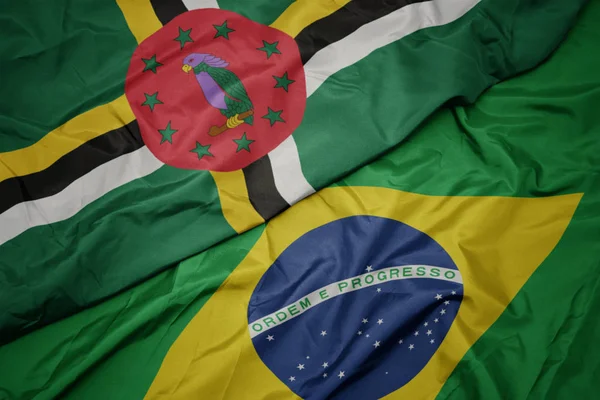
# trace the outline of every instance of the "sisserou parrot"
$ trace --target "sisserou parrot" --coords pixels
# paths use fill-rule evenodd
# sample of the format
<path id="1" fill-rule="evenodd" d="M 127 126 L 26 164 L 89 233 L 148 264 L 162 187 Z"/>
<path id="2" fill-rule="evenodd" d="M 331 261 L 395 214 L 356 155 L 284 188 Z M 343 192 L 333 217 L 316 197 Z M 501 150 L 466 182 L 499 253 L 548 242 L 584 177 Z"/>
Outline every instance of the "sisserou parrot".
<path id="1" fill-rule="evenodd" d="M 218 134 L 227 129 L 231 129 L 244 123 L 251 125 L 253 124 L 253 105 L 244 86 L 239 78 L 232 72 L 225 68 L 230 64 L 222 59 L 210 54 L 204 54 L 194 53 L 187 56 L 183 61 L 182 70 L 187 73 L 193 71 L 197 81 L 209 104 L 213 107 L 218 109 L 227 119 L 226 123 Z"/>

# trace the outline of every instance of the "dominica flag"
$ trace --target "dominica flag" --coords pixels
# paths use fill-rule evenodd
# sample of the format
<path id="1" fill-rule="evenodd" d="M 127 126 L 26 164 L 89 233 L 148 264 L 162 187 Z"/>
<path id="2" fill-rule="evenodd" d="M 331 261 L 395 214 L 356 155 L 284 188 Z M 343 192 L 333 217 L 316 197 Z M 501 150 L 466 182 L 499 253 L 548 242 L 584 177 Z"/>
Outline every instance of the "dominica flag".
<path id="1" fill-rule="evenodd" d="M 546 0 L 160 0 L 0 1 L 0 79 L 3 94 L 0 98 L 0 399 L 464 399 L 593 398 L 598 390 L 597 268 L 600 251 L 600 125 L 599 2 Z"/>

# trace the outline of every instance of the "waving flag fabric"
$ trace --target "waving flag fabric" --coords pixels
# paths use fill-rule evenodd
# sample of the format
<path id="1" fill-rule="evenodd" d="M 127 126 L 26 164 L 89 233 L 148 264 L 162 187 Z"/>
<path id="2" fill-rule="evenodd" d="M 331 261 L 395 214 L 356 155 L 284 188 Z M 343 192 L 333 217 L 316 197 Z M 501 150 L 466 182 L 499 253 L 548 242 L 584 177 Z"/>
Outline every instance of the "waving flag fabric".
<path id="1" fill-rule="evenodd" d="M 401 141 L 435 109 L 450 99 L 473 99 L 494 82 L 536 65 L 559 44 L 582 3 L 540 7 L 519 1 L 499 5 L 497 1 L 454 0 L 409 3 L 396 1 L 394 7 L 339 2 L 314 8 L 313 1 L 294 2 L 278 16 L 268 13 L 255 22 L 273 25 L 273 29 L 320 43 L 309 47 L 298 41 L 299 60 L 259 50 L 268 37 L 229 34 L 230 38 L 216 37 L 216 22 L 202 24 L 202 15 L 218 5 L 214 2 L 183 2 L 199 25 L 190 26 L 185 12 L 167 22 L 174 9 L 159 2 L 102 2 L 103 21 L 111 26 L 106 43 L 122 60 L 108 58 L 123 67 L 120 81 L 107 80 L 123 90 L 127 66 L 136 64 L 142 77 L 155 75 L 138 56 L 150 60 L 158 51 L 151 41 L 166 35 L 163 66 L 156 69 L 158 75 L 175 61 L 176 54 L 187 56 L 188 48 L 210 52 L 209 45 L 251 49 L 265 59 L 259 64 L 245 65 L 242 60 L 227 59 L 233 71 L 259 70 L 277 64 L 278 55 L 290 69 L 303 68 L 306 79 L 306 110 L 299 127 L 271 153 L 242 169 L 228 173 L 166 166 L 141 140 L 129 101 L 139 107 L 158 90 L 144 87 L 130 101 L 125 93 L 108 103 L 93 97 L 85 105 L 47 101 L 62 118 L 48 135 L 8 126 L 9 137 L 32 137 L 28 143 L 15 144 L 3 156 L 4 176 L 13 188 L 1 217 L 2 266 L 8 278 L 1 292 L 3 307 L 0 329 L 6 340 L 75 312 L 135 284 L 193 254 L 260 223 L 295 202 Z M 39 61 L 60 68 L 66 82 L 53 78 L 55 86 L 89 91 L 82 68 L 63 60 L 74 72 L 64 73 L 63 63 Z M 365 16 L 340 28 L 342 39 L 329 43 L 329 33 L 339 25 L 322 25 L 325 18 L 335 19 L 338 12 Z M 73 19 L 73 31 L 60 32 L 60 19 L 50 21 L 40 8 L 38 16 L 57 31 L 55 42 L 77 33 L 81 20 L 74 11 L 64 14 Z M 266 116 L 286 120 L 295 111 L 264 103 L 255 120 L 264 122 Z M 162 104 L 142 106 L 158 120 L 151 135 L 166 130 L 169 119 L 160 114 Z M 22 33 L 20 18 L 34 18 L 25 5 L 11 6 L 12 28 Z M 12 57 L 5 51 L 14 66 L 5 73 L 11 81 L 30 81 L 20 78 L 26 58 Z M 268 4 L 229 3 L 231 12 L 253 15 Z M 190 90 L 181 104 L 203 104 L 195 81 Z M 47 57 L 61 57 L 62 46 L 48 44 L 50 54 L 32 48 L 29 52 Z M 110 65 L 96 53 L 96 76 L 105 74 L 98 65 L 110 70 Z M 199 151 L 211 152 L 207 141 L 197 140 Z M 184 157 L 203 157 L 188 146 Z M 234 138 L 221 135 L 216 139 L 243 140 L 243 131 Z M 186 41 L 177 41 L 181 32 L 192 32 Z M 271 119 L 275 131 L 287 123 Z M 79 107 L 79 114 L 69 120 L 71 107 Z M 26 108 L 31 97 L 24 95 L 20 103 Z M 178 67 L 176 78 L 190 78 Z M 207 125 L 223 125 L 218 116 Z M 90 51 L 95 46 L 89 42 L 82 51 Z M 114 35 L 114 23 L 124 35 Z M 136 54 L 134 39 L 142 44 Z M 92 60 L 84 53 L 81 64 Z M 254 91 L 265 90 L 258 81 Z M 89 18 L 88 8 L 80 9 Z M 174 69 L 164 75 L 172 78 Z"/>
<path id="2" fill-rule="evenodd" d="M 93 0 L 47 4 L 7 3 L 0 15 L 8 36 L 0 45 L 2 86 L 12 95 L 0 100 L 0 398 L 230 399 L 285 398 L 562 398 L 569 393 L 588 398 L 597 388 L 594 360 L 580 362 L 594 348 L 594 275 L 598 251 L 595 105 L 598 61 L 593 49 L 600 33 L 593 23 L 600 11 L 596 3 L 516 0 L 345 1 L 165 1 Z"/>

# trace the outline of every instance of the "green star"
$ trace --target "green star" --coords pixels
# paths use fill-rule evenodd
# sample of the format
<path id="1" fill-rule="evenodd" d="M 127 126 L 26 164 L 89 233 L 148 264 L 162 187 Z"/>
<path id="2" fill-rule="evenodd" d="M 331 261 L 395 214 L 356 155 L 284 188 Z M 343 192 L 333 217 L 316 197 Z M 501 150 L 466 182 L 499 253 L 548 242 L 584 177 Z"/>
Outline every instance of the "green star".
<path id="1" fill-rule="evenodd" d="M 169 121 L 165 129 L 161 130 L 157 130 L 162 136 L 161 144 L 165 142 L 166 141 L 172 144 L 172 137 L 174 133 L 178 132 L 178 130 L 175 130 L 171 128 L 171 121 Z"/>
<path id="2" fill-rule="evenodd" d="M 268 108 L 268 114 L 267 114 L 261 117 L 264 119 L 268 119 L 270 121 L 270 125 L 272 126 L 277 122 L 281 122 L 285 123 L 285 122 L 281 116 L 282 110 L 277 111 L 273 111 L 269 106 Z"/>
<path id="3" fill-rule="evenodd" d="M 192 29 L 191 28 L 186 31 L 184 31 L 180 26 L 179 29 L 179 35 L 173 40 L 181 42 L 180 43 L 181 49 L 183 49 L 186 42 L 193 42 L 193 41 L 190 36 L 191 31 Z"/>
<path id="4" fill-rule="evenodd" d="M 155 92 L 155 93 L 151 95 L 144 93 L 146 99 L 142 104 L 143 107 L 145 105 L 149 106 L 151 111 L 155 110 L 154 109 L 154 106 L 158 104 L 165 104 L 157 98 L 159 92 Z"/>
<path id="5" fill-rule="evenodd" d="M 277 82 L 274 88 L 283 88 L 287 93 L 288 91 L 288 86 L 291 84 L 295 82 L 295 81 L 288 78 L 288 74 L 286 71 L 282 77 L 274 76 L 273 77 L 276 81 Z"/>
<path id="6" fill-rule="evenodd" d="M 156 69 L 161 66 L 164 65 L 156 61 L 156 55 L 153 55 L 150 59 L 146 59 L 142 58 L 142 60 L 145 64 L 145 66 L 142 72 L 151 71 L 155 74 L 157 73 Z"/>
<path id="7" fill-rule="evenodd" d="M 267 55 L 267 59 L 269 59 L 272 54 L 281 54 L 281 52 L 277 49 L 278 41 L 277 41 L 273 43 L 269 43 L 263 40 L 263 47 L 259 48 L 256 50 L 265 51 Z"/>
<path id="8" fill-rule="evenodd" d="M 209 151 L 210 145 L 203 146 L 198 142 L 196 142 L 196 148 L 195 148 L 189 151 L 198 154 L 198 159 L 200 160 L 205 156 L 209 156 L 214 157 Z"/>
<path id="9" fill-rule="evenodd" d="M 233 141 L 237 144 L 237 148 L 236 153 L 242 150 L 245 150 L 249 152 L 251 151 L 249 146 L 256 140 L 251 140 L 247 139 L 246 134 L 245 132 L 240 139 L 233 139 Z"/>
<path id="10" fill-rule="evenodd" d="M 227 26 L 227 21 L 226 21 L 221 25 L 213 25 L 217 32 L 214 37 L 214 38 L 223 37 L 228 40 L 229 40 L 229 36 L 228 36 L 230 32 L 235 32 L 235 30 L 231 29 Z"/>

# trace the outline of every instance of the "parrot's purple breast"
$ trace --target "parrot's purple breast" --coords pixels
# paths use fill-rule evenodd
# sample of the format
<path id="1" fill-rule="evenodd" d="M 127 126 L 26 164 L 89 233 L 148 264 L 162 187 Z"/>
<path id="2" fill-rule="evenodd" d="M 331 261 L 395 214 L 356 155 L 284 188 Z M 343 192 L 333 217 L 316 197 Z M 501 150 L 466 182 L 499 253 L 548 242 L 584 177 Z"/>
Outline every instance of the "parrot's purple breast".
<path id="1" fill-rule="evenodd" d="M 227 109 L 227 106 L 225 102 L 225 98 L 226 94 L 218 85 L 212 77 L 206 72 L 201 72 L 196 74 L 196 78 L 202 89 L 207 101 L 214 107 L 220 109 Z"/>

